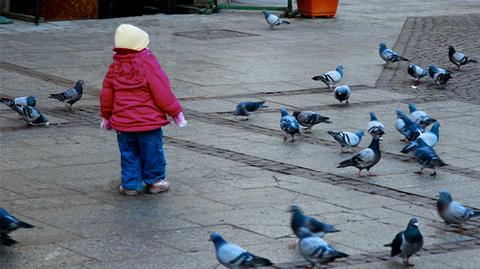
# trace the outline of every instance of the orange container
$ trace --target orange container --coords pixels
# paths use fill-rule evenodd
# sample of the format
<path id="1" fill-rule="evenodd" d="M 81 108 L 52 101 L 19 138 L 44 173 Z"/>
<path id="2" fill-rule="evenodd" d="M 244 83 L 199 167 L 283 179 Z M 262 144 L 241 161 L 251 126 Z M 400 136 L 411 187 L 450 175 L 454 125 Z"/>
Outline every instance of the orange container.
<path id="1" fill-rule="evenodd" d="M 339 0 L 297 0 L 297 4 L 299 12 L 302 16 L 311 17 L 335 17 L 337 9 Z"/>

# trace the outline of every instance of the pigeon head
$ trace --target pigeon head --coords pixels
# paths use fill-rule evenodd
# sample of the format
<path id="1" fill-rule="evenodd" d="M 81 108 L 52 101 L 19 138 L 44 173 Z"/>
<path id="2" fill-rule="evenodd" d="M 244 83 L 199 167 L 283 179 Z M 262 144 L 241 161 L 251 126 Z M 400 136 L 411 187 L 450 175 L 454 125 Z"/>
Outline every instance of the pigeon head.
<path id="1" fill-rule="evenodd" d="M 343 65 L 338 65 L 336 69 L 336 71 L 343 75 L 343 71 L 344 69 Z"/>
<path id="2" fill-rule="evenodd" d="M 28 96 L 26 100 L 26 101 L 27 106 L 30 106 L 35 107 L 36 105 L 37 100 L 35 96 Z"/>
<path id="3" fill-rule="evenodd" d="M 83 92 L 83 86 L 84 82 L 83 80 L 79 80 L 75 83 L 77 84 L 73 87 L 77 90 L 78 93 L 82 94 Z"/>
<path id="4" fill-rule="evenodd" d="M 297 205 L 292 205 L 289 210 L 289 212 L 292 212 L 293 214 L 298 213 L 302 213 L 302 212 L 301 208 Z"/>
<path id="5" fill-rule="evenodd" d="M 379 43 L 379 45 L 378 45 L 380 49 L 381 50 L 385 50 L 387 47 L 385 43 Z"/>
<path id="6" fill-rule="evenodd" d="M 450 55 L 455 53 L 456 52 L 455 48 L 451 45 L 448 46 L 449 52 Z"/>
<path id="7" fill-rule="evenodd" d="M 438 194 L 438 203 L 444 205 L 446 205 L 451 204 L 449 203 L 453 201 L 453 199 L 450 193 L 446 190 L 440 190 Z"/>
<path id="8" fill-rule="evenodd" d="M 374 112 L 370 112 L 370 120 L 373 121 L 378 121 L 378 119 L 375 114 Z"/>
<path id="9" fill-rule="evenodd" d="M 268 17 L 271 13 L 265 10 L 262 10 L 263 15 L 264 13 L 265 18 L 269 18 Z"/>
<path id="10" fill-rule="evenodd" d="M 417 111 L 417 110 L 416 106 L 412 103 L 408 103 L 408 105 L 410 113 L 411 113 L 415 111 Z"/>
<path id="11" fill-rule="evenodd" d="M 359 138 L 362 138 L 364 134 L 364 131 L 362 130 L 356 130 L 355 133 Z"/>
<path id="12" fill-rule="evenodd" d="M 412 229 L 418 229 L 418 224 L 419 226 L 418 220 L 416 218 L 412 218 L 409 222 L 407 226 L 407 230 Z"/>
<path id="13" fill-rule="evenodd" d="M 304 227 L 300 227 L 298 231 L 298 237 L 301 239 L 309 237 L 314 236 L 314 235 L 308 228 Z"/>
<path id="14" fill-rule="evenodd" d="M 431 128 L 430 131 L 430 132 L 434 134 L 438 137 L 439 137 L 439 132 L 440 124 L 438 121 L 433 123 Z"/>
<path id="15" fill-rule="evenodd" d="M 280 107 L 281 117 L 288 116 L 289 115 L 286 109 L 282 107 L 281 109 Z"/>
<path id="16" fill-rule="evenodd" d="M 302 111 L 300 111 L 295 111 L 292 113 L 292 117 L 293 115 L 296 119 L 298 116 L 301 112 Z"/>
<path id="17" fill-rule="evenodd" d="M 210 236 L 210 242 L 211 240 L 214 244 L 216 248 L 217 248 L 225 243 L 227 243 L 226 242 L 220 234 L 216 232 L 212 232 Z"/>
<path id="18" fill-rule="evenodd" d="M 233 113 L 235 117 L 236 116 L 248 116 L 249 113 L 247 112 L 245 108 L 242 104 L 238 104 L 236 107 L 236 108 Z"/>

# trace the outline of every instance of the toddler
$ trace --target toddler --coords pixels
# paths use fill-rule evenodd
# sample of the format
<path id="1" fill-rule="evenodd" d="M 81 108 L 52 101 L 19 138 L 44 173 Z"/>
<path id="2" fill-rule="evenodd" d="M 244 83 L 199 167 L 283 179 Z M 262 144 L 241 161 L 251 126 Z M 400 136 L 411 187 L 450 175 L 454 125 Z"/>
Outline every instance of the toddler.
<path id="1" fill-rule="evenodd" d="M 152 194 L 169 190 L 169 183 L 165 180 L 166 174 L 166 163 L 163 145 L 163 136 L 162 127 L 170 123 L 165 115 L 170 115 L 174 120 L 177 126 L 182 127 L 186 126 L 187 122 L 184 117 L 182 108 L 172 91 L 167 77 L 156 58 L 148 47 L 149 37 L 147 33 L 139 28 L 128 24 L 122 24 L 116 29 L 113 62 L 110 66 L 105 77 L 100 97 L 100 107 L 102 119 L 101 127 L 105 129 L 113 129 L 117 131 L 117 139 L 121 156 L 121 183 L 119 187 L 119 193 L 127 195 L 136 195 L 145 190 Z"/>

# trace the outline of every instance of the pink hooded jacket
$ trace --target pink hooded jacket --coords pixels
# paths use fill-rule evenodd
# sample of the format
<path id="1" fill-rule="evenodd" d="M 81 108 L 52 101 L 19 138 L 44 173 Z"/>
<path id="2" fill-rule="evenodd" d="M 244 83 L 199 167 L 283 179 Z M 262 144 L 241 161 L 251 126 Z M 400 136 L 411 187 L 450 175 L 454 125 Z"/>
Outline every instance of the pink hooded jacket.
<path id="1" fill-rule="evenodd" d="M 118 49 L 114 49 L 115 53 L 113 56 L 114 61 L 110 66 L 103 83 L 103 86 L 100 97 L 100 106 L 101 114 L 104 119 L 109 120 L 113 129 L 125 132 L 138 132 L 154 130 L 169 124 L 166 114 L 175 117 L 183 110 L 171 89 L 168 78 L 162 69 L 152 52 L 148 48 L 138 52 L 132 50 Z"/>

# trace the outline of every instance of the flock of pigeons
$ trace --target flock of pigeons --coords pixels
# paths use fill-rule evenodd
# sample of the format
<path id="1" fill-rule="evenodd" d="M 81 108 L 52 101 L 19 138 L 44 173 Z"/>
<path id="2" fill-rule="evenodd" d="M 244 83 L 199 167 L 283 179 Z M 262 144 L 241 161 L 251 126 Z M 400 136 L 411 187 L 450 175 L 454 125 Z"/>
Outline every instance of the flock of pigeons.
<path id="1" fill-rule="evenodd" d="M 414 104 L 409 103 L 410 115 L 405 114 L 401 109 L 396 110 L 397 116 L 396 128 L 408 143 L 400 152 L 407 153 L 414 151 L 415 158 L 421 166 L 420 174 L 425 167 L 434 170 L 432 176 L 436 175 L 435 168 L 445 165 L 432 148 L 439 142 L 439 123 L 423 111 L 417 109 Z M 334 226 L 320 221 L 303 213 L 300 207 L 293 205 L 291 209 L 291 228 L 298 239 L 296 243 L 300 253 L 310 264 L 309 268 L 329 263 L 338 258 L 348 257 L 348 255 L 335 249 L 323 239 L 326 234 L 340 232 Z M 216 231 L 209 236 L 215 247 L 216 257 L 221 264 L 228 268 L 235 269 L 269 266 L 277 268 L 270 260 L 257 256 L 226 240 Z M 379 146 L 386 127 L 379 121 L 374 112 L 370 112 L 370 120 L 367 127 L 369 133 L 372 137 L 372 141 L 368 148 L 362 150 L 350 158 L 340 163 L 339 168 L 353 166 L 357 168 L 359 177 L 364 169 L 371 175 L 370 169 L 379 162 L 381 155 Z M 418 221 L 412 217 L 404 231 L 399 232 L 391 243 L 384 245 L 391 248 L 391 256 L 400 255 L 404 260 L 405 265 L 410 266 L 409 258 L 419 251 L 423 245 L 423 237 L 418 227 Z M 312 111 L 294 111 L 291 117 L 285 108 L 281 108 L 280 128 L 284 133 L 284 142 L 290 136 L 293 143 L 295 134 L 300 134 L 300 125 L 305 127 L 304 131 L 308 133 L 314 125 L 321 123 L 331 123 L 329 118 Z M 441 191 L 438 196 L 437 211 L 447 225 L 456 225 L 463 229 L 462 224 L 472 217 L 480 216 L 480 212 L 466 207 L 453 200 L 449 191 Z M 48 125 L 48 120 L 36 107 L 36 100 L 34 96 L 17 97 L 1 96 L 0 101 L 18 113 L 28 125 Z M 346 84 L 332 89 L 343 79 L 343 66 L 339 65 L 335 70 L 311 78 L 326 84 L 334 93 L 335 98 L 341 103 L 347 104 L 352 91 Z M 19 228 L 31 228 L 35 226 L 19 220 L 0 207 L 0 245 L 11 246 L 17 242 L 9 236 L 9 233 Z M 432 65 L 428 66 L 426 70 L 414 64 L 409 64 L 408 73 L 418 81 L 428 74 L 437 85 L 445 85 L 451 77 L 451 71 Z M 359 145 L 364 133 L 361 129 L 354 132 L 342 131 L 338 132 L 327 131 L 341 146 L 343 152 L 348 151 Z M 72 105 L 83 96 L 83 81 L 79 80 L 74 87 L 57 94 L 51 94 L 49 98 L 54 98 L 65 103 L 68 109 L 72 111 Z M 258 102 L 240 102 L 234 112 L 235 117 L 243 116 L 247 118 L 255 111 L 265 106 L 265 101 Z M 381 42 L 379 51 L 381 58 L 388 62 L 410 61 L 389 48 Z M 462 65 L 476 61 L 459 52 L 449 46 L 449 58 L 459 69 Z M 290 23 L 264 10 L 265 20 L 272 27 Z M 429 125 L 433 125 L 429 131 L 424 131 Z"/>
<path id="2" fill-rule="evenodd" d="M 343 252 L 337 250 L 327 242 L 324 238 L 326 234 L 340 232 L 333 225 L 319 221 L 313 217 L 304 214 L 299 206 L 293 205 L 290 210 L 292 212 L 290 225 L 293 232 L 298 239 L 294 246 L 298 248 L 300 254 L 310 264 L 307 268 L 312 268 L 316 265 L 324 265 L 334 261 L 335 259 L 348 257 L 349 255 Z M 210 241 L 212 241 L 215 247 L 216 257 L 219 263 L 230 269 L 237 269 L 252 268 L 268 266 L 281 269 L 268 259 L 261 257 L 249 252 L 236 244 L 228 242 L 217 232 L 213 232 L 210 236 Z M 406 266 L 413 266 L 409 259 L 422 248 L 424 242 L 422 234 L 419 229 L 419 224 L 416 218 L 412 218 L 408 223 L 406 229 L 398 233 L 390 243 L 383 245 L 391 248 L 391 257 L 398 256 L 402 257 Z M 446 225 L 456 225 L 463 229 L 462 224 L 466 222 L 469 218 L 480 216 L 480 212 L 464 206 L 458 202 L 453 200 L 451 194 L 447 191 L 440 191 L 438 195 L 437 206 L 437 210 L 439 215 L 444 221 Z"/>
<path id="3" fill-rule="evenodd" d="M 416 160 L 421 166 L 419 174 L 426 168 L 433 169 L 432 176 L 436 176 L 436 167 L 446 165 L 438 156 L 433 148 L 439 141 L 439 133 L 440 123 L 425 112 L 419 109 L 412 103 L 408 103 L 409 115 L 400 109 L 396 109 L 397 119 L 395 127 L 408 144 L 400 151 L 405 154 L 413 152 Z M 291 228 L 298 239 L 297 243 L 300 254 L 311 264 L 308 268 L 329 263 L 338 258 L 348 257 L 348 254 L 336 250 L 323 239 L 326 233 L 340 232 L 334 226 L 321 222 L 310 216 L 304 215 L 299 206 L 292 206 Z M 228 268 L 234 269 L 270 266 L 277 268 L 270 260 L 255 255 L 235 244 L 227 242 L 218 232 L 213 232 L 210 237 L 215 246 L 217 260 L 223 265 Z M 378 163 L 381 157 L 380 142 L 385 132 L 384 124 L 379 120 L 374 112 L 370 112 L 370 120 L 367 127 L 368 133 L 373 137 L 370 145 L 353 156 L 339 164 L 338 168 L 353 166 L 358 169 L 358 176 L 362 176 L 361 171 L 365 169 L 371 177 L 370 169 Z M 300 134 L 300 126 L 305 127 L 303 132 L 309 132 L 314 125 L 321 123 L 331 123 L 330 118 L 313 111 L 294 111 L 291 116 L 285 108 L 280 108 L 280 127 L 284 135 L 284 143 L 290 138 L 293 143 L 295 135 Z M 398 255 L 403 258 L 405 266 L 413 266 L 408 259 L 421 249 L 423 245 L 423 237 L 419 229 L 418 219 L 412 218 L 404 231 L 399 232 L 390 243 L 384 246 L 391 248 L 391 257 Z M 451 195 L 448 191 L 444 190 L 438 193 L 437 210 L 439 215 L 447 225 L 455 225 L 462 229 L 462 224 L 472 217 L 480 216 L 480 212 L 466 207 L 452 199 Z M 348 85 L 335 86 L 342 80 L 344 73 L 343 65 L 338 65 L 336 69 L 314 77 L 311 79 L 322 82 L 332 90 L 336 99 L 342 104 L 348 105 L 348 100 L 352 92 Z M 415 80 L 414 84 L 418 84 L 423 77 L 429 76 L 436 85 L 445 85 L 452 76 L 452 71 L 433 65 L 428 65 L 426 69 L 410 62 L 407 71 Z M 359 145 L 364 134 L 362 129 L 354 132 L 342 131 L 328 131 L 329 135 L 339 143 L 343 152 L 347 152 Z M 238 104 L 233 113 L 235 117 L 243 117 L 245 121 L 258 109 L 266 107 L 265 101 L 254 102 L 246 101 Z M 411 61 L 386 46 L 384 43 L 379 43 L 379 55 L 387 64 L 402 61 Z M 459 69 L 463 64 L 478 62 L 455 50 L 453 46 L 449 46 L 449 59 Z M 272 29 L 276 26 L 290 23 L 267 11 L 263 11 L 265 19 Z M 431 125 L 430 130 L 425 129 Z"/>
<path id="4" fill-rule="evenodd" d="M 27 125 L 34 126 L 48 126 L 49 122 L 46 116 L 42 114 L 40 110 L 36 106 L 37 102 L 37 98 L 34 96 L 10 97 L 12 96 L 1 95 L 0 98 L 0 102 L 6 105 L 20 115 L 21 119 L 25 121 Z M 84 80 L 78 80 L 75 86 L 64 91 L 60 93 L 50 94 L 49 98 L 55 99 L 64 103 L 66 107 L 71 112 L 73 104 L 80 100 L 83 94 L 83 88 Z"/>

